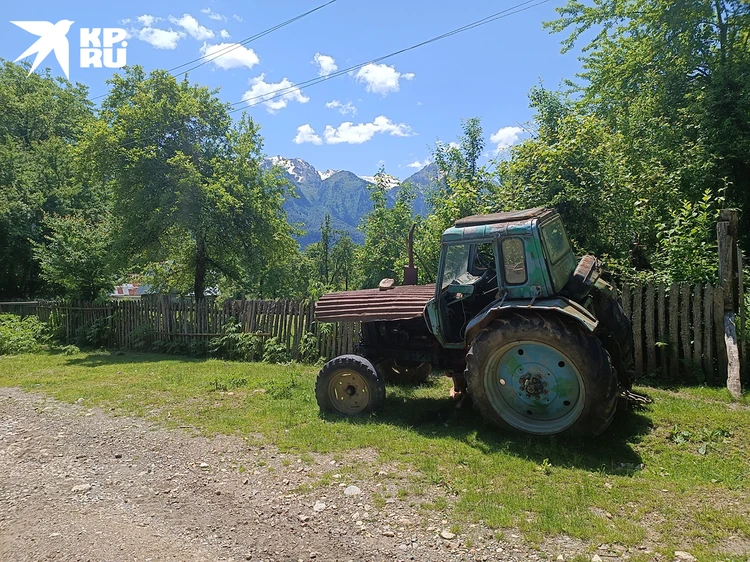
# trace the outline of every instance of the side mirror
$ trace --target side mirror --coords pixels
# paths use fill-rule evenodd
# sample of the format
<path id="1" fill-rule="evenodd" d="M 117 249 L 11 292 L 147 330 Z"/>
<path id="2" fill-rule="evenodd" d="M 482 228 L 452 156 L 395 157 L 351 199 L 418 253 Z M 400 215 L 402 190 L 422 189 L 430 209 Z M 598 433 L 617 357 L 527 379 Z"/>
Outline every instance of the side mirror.
<path id="1" fill-rule="evenodd" d="M 473 294 L 474 290 L 474 285 L 466 285 L 452 284 L 447 287 L 447 292 L 450 294 L 462 294 L 469 295 Z"/>

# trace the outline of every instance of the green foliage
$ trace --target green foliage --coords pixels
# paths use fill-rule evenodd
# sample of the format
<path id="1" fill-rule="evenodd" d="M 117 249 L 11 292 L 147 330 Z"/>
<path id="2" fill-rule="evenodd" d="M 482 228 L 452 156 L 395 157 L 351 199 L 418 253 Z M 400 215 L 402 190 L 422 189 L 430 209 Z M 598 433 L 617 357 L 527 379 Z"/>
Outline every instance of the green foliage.
<path id="1" fill-rule="evenodd" d="M 109 316 L 99 318 L 89 323 L 84 324 L 77 329 L 74 335 L 73 341 L 78 347 L 95 348 L 102 348 L 108 345 L 111 332 L 111 318 Z"/>
<path id="2" fill-rule="evenodd" d="M 289 351 L 284 343 L 274 336 L 267 339 L 263 345 L 263 361 L 269 363 L 281 363 L 281 364 L 289 362 L 291 359 Z"/>
<path id="3" fill-rule="evenodd" d="M 92 156 L 96 176 L 110 183 L 114 195 L 115 247 L 121 262 L 144 267 L 147 273 L 153 264 L 168 262 L 174 265 L 167 278 L 179 292 L 186 292 L 188 281 L 197 299 L 202 299 L 207 288 L 229 280 L 250 291 L 259 286 L 256 270 L 263 270 L 296 245 L 281 207 L 289 188 L 274 175 L 261 170 L 262 142 L 257 124 L 244 115 L 234 124 L 228 112 L 229 107 L 217 98 L 214 91 L 176 79 L 164 71 L 154 71 L 148 77 L 137 65 L 110 79 L 111 92 L 102 104 L 101 118 L 87 130 L 86 149 Z"/>
<path id="4" fill-rule="evenodd" d="M 315 363 L 319 358 L 319 341 L 313 332 L 305 332 L 300 339 L 299 348 L 299 353 L 300 361 L 304 363 Z"/>
<path id="5" fill-rule="evenodd" d="M 48 71 L 28 74 L 30 64 L 0 61 L 0 215 L 0 299 L 27 298 L 44 292 L 46 287 L 33 254 L 33 242 L 42 243 L 47 229 L 43 219 L 48 214 L 64 215 L 77 208 L 94 217 L 103 206 L 102 194 L 76 173 L 77 161 L 75 146 L 93 117 L 91 102 L 87 100 L 87 89 L 80 84 L 74 85 L 63 79 L 52 77 Z"/>
<path id="6" fill-rule="evenodd" d="M 267 393 L 273 398 L 279 400 L 288 400 L 292 399 L 296 391 L 302 387 L 302 374 L 300 370 L 296 369 L 284 373 L 283 375 L 270 380 L 266 387 Z"/>
<path id="7" fill-rule="evenodd" d="M 49 231 L 45 238 L 45 243 L 32 242 L 35 257 L 39 263 L 42 277 L 55 292 L 55 297 L 72 299 L 93 300 L 110 292 L 116 280 L 111 257 L 111 239 L 108 219 L 95 222 L 77 213 L 69 216 L 47 216 L 44 222 Z"/>
<path id="8" fill-rule="evenodd" d="M 691 444 L 696 445 L 695 452 L 701 455 L 705 455 L 713 449 L 715 453 L 720 451 L 720 445 L 729 443 L 733 434 L 729 429 L 722 427 L 711 428 L 704 426 L 696 431 L 679 428 L 675 424 L 669 432 L 668 440 L 678 446 Z"/>
<path id="9" fill-rule="evenodd" d="M 357 272 L 356 253 L 358 248 L 346 231 L 333 229 L 331 225 L 331 215 L 327 214 L 320 228 L 321 240 L 311 244 L 306 247 L 301 258 L 305 262 L 307 283 L 307 294 L 315 299 L 327 292 L 341 290 L 348 290 L 354 288 L 358 279 Z"/>
<path id="10" fill-rule="evenodd" d="M 220 377 L 217 377 L 211 382 L 210 387 L 212 391 L 221 392 L 225 392 L 233 390 L 237 388 L 245 387 L 247 385 L 248 381 L 247 377 L 227 376 Z"/>
<path id="11" fill-rule="evenodd" d="M 428 216 L 418 224 L 415 234 L 415 251 L 418 261 L 420 281 L 424 283 L 434 282 L 438 269 L 441 236 L 456 220 L 465 216 L 493 211 L 492 195 L 496 190 L 492 177 L 485 166 L 480 166 L 478 161 L 484 149 L 483 134 L 479 119 L 473 118 L 462 123 L 463 133 L 457 146 L 438 142 L 433 152 L 433 158 L 438 167 L 438 182 L 427 196 L 427 201 L 430 212 Z"/>
<path id="12" fill-rule="evenodd" d="M 750 6 L 726 0 L 677 3 L 662 0 L 597 2 L 590 6 L 571 0 L 558 10 L 560 18 L 545 25 L 555 32 L 569 32 L 562 49 L 569 50 L 584 36 L 590 37 L 583 50 L 583 71 L 578 84 L 568 81 L 576 99 L 535 87 L 529 95 L 536 112 L 534 136 L 512 150 L 510 161 L 499 166 L 500 187 L 496 202 L 518 207 L 531 203 L 557 206 L 579 251 L 593 252 L 607 259 L 610 268 L 629 275 L 653 275 L 670 279 L 702 281 L 714 275 L 707 261 L 712 225 L 703 220 L 706 193 L 714 202 L 723 197 L 728 205 L 746 209 L 750 200 L 750 101 L 750 52 L 747 47 Z M 741 212 L 741 237 L 747 249 L 750 215 Z M 674 242 L 664 238 L 667 231 L 673 231 Z M 698 244 L 695 253 L 688 250 L 692 243 Z M 686 267 L 682 258 L 696 261 Z"/>
<path id="13" fill-rule="evenodd" d="M 132 349 L 139 351 L 147 351 L 151 349 L 156 334 L 152 324 L 141 324 L 130 332 L 130 345 Z"/>
<path id="14" fill-rule="evenodd" d="M 364 245 L 359 249 L 357 261 L 359 267 L 360 285 L 365 288 L 376 287 L 383 278 L 391 278 L 400 283 L 403 277 L 403 268 L 407 263 L 407 238 L 409 229 L 414 220 L 412 216 L 412 205 L 415 195 L 413 188 L 406 186 L 400 189 L 392 206 L 388 207 L 386 194 L 388 187 L 385 171 L 381 168 L 375 177 L 376 184 L 369 187 L 373 205 L 372 210 L 362 220 L 359 228 L 365 235 Z"/>
<path id="15" fill-rule="evenodd" d="M 261 355 L 263 342 L 261 337 L 251 333 L 244 332 L 241 325 L 234 318 L 230 318 L 223 328 L 223 335 L 211 339 L 209 343 L 210 354 L 232 360 L 239 360 L 248 361 Z"/>
<path id="16" fill-rule="evenodd" d="M 0 356 L 39 352 L 50 342 L 50 334 L 46 325 L 34 316 L 21 317 L 13 314 L 0 314 Z"/>
<path id="17" fill-rule="evenodd" d="M 719 216 L 720 198 L 715 198 L 707 190 L 702 199 L 695 203 L 685 200 L 682 205 L 670 212 L 671 222 L 659 225 L 657 257 L 654 266 L 663 281 L 670 282 L 690 282 L 715 283 L 718 278 L 718 249 L 715 240 L 715 226 Z"/>

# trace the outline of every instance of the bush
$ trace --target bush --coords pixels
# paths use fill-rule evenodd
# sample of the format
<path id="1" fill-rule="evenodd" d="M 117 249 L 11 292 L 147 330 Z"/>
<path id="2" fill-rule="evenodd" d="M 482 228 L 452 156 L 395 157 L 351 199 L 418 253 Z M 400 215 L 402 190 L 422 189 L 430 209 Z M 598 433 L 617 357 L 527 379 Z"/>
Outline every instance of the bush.
<path id="1" fill-rule="evenodd" d="M 10 314 L 0 314 L 0 355 L 31 353 L 41 350 L 50 340 L 50 335 L 46 324 L 35 317 L 27 317 L 23 318 Z"/>
<path id="2" fill-rule="evenodd" d="M 97 319 L 90 323 L 83 325 L 76 330 L 73 343 L 80 347 L 99 348 L 106 347 L 109 342 L 109 338 L 111 331 L 110 321 L 112 317 L 106 316 Z"/>
<path id="3" fill-rule="evenodd" d="M 242 331 L 242 326 L 231 318 L 223 328 L 223 336 L 212 338 L 209 343 L 211 353 L 230 360 L 241 360 L 248 361 L 260 355 L 262 342 L 261 338 L 253 334 Z"/>
<path id="4" fill-rule="evenodd" d="M 280 341 L 277 337 L 271 337 L 265 342 L 263 352 L 263 361 L 269 363 L 285 363 L 290 361 L 291 359 L 289 352 L 285 344 Z"/>
<path id="5" fill-rule="evenodd" d="M 318 349 L 319 345 L 318 338 L 312 332 L 305 332 L 301 338 L 299 346 L 299 353 L 300 361 L 306 363 L 315 363 L 319 358 L 319 351 Z"/>

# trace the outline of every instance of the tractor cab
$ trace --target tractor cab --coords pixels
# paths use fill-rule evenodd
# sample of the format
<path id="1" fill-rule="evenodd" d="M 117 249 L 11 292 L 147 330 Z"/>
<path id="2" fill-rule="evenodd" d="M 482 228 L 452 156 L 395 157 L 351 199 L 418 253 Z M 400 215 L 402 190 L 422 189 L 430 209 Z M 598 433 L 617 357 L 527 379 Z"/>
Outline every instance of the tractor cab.
<path id="1" fill-rule="evenodd" d="M 535 208 L 521 211 L 471 216 L 459 220 L 443 234 L 440 260 L 434 299 L 427 304 L 428 327 L 444 347 L 463 348 L 466 344 L 466 334 L 469 324 L 483 309 L 511 301 L 534 301 L 548 298 L 561 292 L 575 271 L 576 260 L 559 214 L 551 209 Z"/>

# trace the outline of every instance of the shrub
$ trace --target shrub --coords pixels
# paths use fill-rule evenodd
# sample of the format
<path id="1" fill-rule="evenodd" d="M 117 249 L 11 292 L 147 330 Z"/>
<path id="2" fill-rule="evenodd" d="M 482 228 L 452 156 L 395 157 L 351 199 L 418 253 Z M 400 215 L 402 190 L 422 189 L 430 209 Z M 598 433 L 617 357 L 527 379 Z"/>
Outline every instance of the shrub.
<path id="1" fill-rule="evenodd" d="M 243 360 L 248 361 L 260 355 L 262 340 L 256 335 L 242 331 L 242 326 L 231 318 L 224 327 L 222 336 L 212 338 L 209 343 L 209 349 L 210 353 L 231 360 Z"/>
<path id="2" fill-rule="evenodd" d="M 10 314 L 0 314 L 0 355 L 31 353 L 41 350 L 50 340 L 49 332 L 45 324 L 35 317 L 27 317 L 23 318 Z"/>
<path id="3" fill-rule="evenodd" d="M 302 335 L 299 345 L 299 357 L 301 362 L 310 363 L 316 362 L 319 358 L 319 349 L 318 351 L 319 343 L 318 338 L 312 332 L 307 332 Z"/>
<path id="4" fill-rule="evenodd" d="M 263 357 L 263 361 L 269 363 L 285 363 L 290 361 L 290 356 L 289 351 L 284 343 L 283 343 L 276 337 L 271 337 L 264 343 Z"/>

